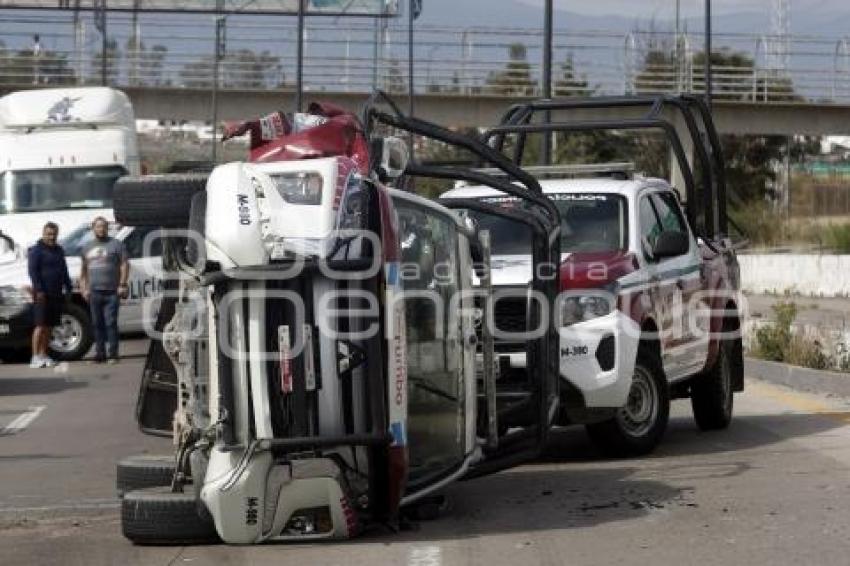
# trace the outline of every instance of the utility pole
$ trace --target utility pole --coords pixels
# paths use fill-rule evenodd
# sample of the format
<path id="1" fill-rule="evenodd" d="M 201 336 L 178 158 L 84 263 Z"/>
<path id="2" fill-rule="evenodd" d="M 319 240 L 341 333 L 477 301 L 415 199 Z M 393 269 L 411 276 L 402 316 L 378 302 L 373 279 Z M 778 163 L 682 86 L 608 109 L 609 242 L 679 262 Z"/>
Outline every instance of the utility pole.
<path id="1" fill-rule="evenodd" d="M 297 50 L 296 87 L 295 110 L 300 113 L 303 108 L 303 68 L 304 46 L 304 36 L 305 18 L 306 0 L 299 0 L 297 30 Z"/>
<path id="2" fill-rule="evenodd" d="M 221 60 L 226 56 L 226 17 L 222 14 L 224 7 L 224 0 L 216 0 L 215 41 L 213 67 L 212 110 L 211 124 L 212 132 L 212 137 L 211 160 L 214 165 L 217 161 L 217 149 L 218 141 L 217 137 L 218 107 L 219 73 Z"/>
<path id="3" fill-rule="evenodd" d="M 409 116 L 413 117 L 415 108 L 414 103 L 414 89 L 415 85 L 414 76 L 414 30 L 415 8 L 416 0 L 409 0 L 408 7 L 408 67 L 409 89 Z M 411 134 L 411 153 L 413 148 L 413 137 Z"/>
<path id="4" fill-rule="evenodd" d="M 705 57 L 704 69 L 705 79 L 705 99 L 710 109 L 712 101 L 712 74 L 711 51 L 711 0 L 705 0 Z"/>
<path id="5" fill-rule="evenodd" d="M 102 37 L 101 54 L 101 84 L 106 87 L 108 80 L 107 63 L 107 51 L 108 47 L 107 32 L 107 7 L 106 0 L 94 0 L 95 14 L 95 26 L 100 32 Z"/>
<path id="6" fill-rule="evenodd" d="M 82 50 L 84 42 L 82 28 L 82 21 L 80 17 L 80 4 L 81 0 L 75 0 L 73 16 L 74 44 L 74 50 L 76 82 L 79 85 L 83 83 L 83 55 Z"/>
<path id="7" fill-rule="evenodd" d="M 544 12 L 543 67 L 542 87 L 544 99 L 552 99 L 552 66 L 553 32 L 553 0 L 546 0 Z M 546 131 L 543 135 L 541 157 L 541 165 L 547 165 L 551 164 L 552 154 L 552 134 Z M 546 111 L 544 115 L 544 119 L 546 123 L 551 123 L 551 112 Z"/>
<path id="8" fill-rule="evenodd" d="M 131 84 L 139 84 L 139 58 L 141 46 L 139 16 L 139 12 L 141 0 L 133 0 L 132 22 L 133 34 L 133 43 L 132 45 L 133 53 L 131 65 Z"/>

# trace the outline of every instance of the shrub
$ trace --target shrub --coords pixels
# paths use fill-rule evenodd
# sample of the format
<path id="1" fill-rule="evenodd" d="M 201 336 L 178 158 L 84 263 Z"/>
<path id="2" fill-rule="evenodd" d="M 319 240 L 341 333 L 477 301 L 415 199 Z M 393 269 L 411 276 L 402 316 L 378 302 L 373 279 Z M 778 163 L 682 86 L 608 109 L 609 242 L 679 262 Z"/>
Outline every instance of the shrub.
<path id="1" fill-rule="evenodd" d="M 850 253 L 850 224 L 830 224 L 824 228 L 823 235 L 823 243 L 834 252 L 845 254 Z"/>
<path id="2" fill-rule="evenodd" d="M 786 356 L 789 351 L 792 336 L 791 331 L 791 326 L 797 314 L 797 305 L 792 302 L 780 302 L 772 307 L 776 320 L 756 330 L 754 356 L 768 360 L 782 362 L 786 360 Z"/>

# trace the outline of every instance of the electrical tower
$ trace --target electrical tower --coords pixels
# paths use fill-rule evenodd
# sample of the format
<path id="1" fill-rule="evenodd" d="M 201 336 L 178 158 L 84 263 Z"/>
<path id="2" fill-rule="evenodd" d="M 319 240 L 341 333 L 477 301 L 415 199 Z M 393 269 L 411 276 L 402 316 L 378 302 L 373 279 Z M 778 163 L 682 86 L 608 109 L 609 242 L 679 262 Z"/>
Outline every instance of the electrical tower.
<path id="1" fill-rule="evenodd" d="M 782 74 L 787 73 L 789 65 L 790 47 L 790 0 L 772 0 L 771 23 L 771 37 L 769 42 L 768 57 L 768 63 L 770 68 Z"/>

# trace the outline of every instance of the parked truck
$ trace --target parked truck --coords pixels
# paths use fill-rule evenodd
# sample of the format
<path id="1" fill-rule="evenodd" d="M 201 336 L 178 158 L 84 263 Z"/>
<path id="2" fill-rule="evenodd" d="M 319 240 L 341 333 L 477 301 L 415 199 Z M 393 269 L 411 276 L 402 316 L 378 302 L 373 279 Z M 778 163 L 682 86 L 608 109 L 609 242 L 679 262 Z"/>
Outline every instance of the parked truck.
<path id="1" fill-rule="evenodd" d="M 659 129 L 668 141 L 683 184 L 675 187 L 668 180 L 643 176 L 627 163 L 524 167 L 539 178 L 544 193 L 559 210 L 562 257 L 550 272 L 557 278 L 560 294 L 553 317 L 560 330 L 561 424 L 583 424 L 595 444 L 606 454 L 624 456 L 648 453 L 660 442 L 668 421 L 670 400 L 689 397 L 697 425 L 702 429 L 723 429 L 731 423 L 734 392 L 744 390 L 741 327 L 743 304 L 737 259 L 728 235 L 723 156 L 709 110 L 699 97 L 648 96 L 640 97 L 546 100 L 513 106 L 500 125 L 483 134 L 485 139 L 501 150 L 511 146 L 515 163 L 522 163 L 527 135 Z M 522 342 L 527 325 L 527 286 L 536 268 L 529 251 L 529 230 L 510 220 L 470 210 L 470 215 L 492 234 L 492 279 L 501 296 L 495 301 L 496 352 L 503 389 L 521 390 L 529 378 Z M 523 206 L 517 199 L 486 186 L 465 183 L 441 196 L 442 203 L 473 201 L 510 209 Z M 535 118 L 545 112 L 556 113 L 557 121 L 536 124 Z M 599 110 L 604 120 L 581 117 L 589 110 Z M 688 157 L 683 147 L 694 147 L 693 155 Z"/>
<path id="2" fill-rule="evenodd" d="M 111 218 L 113 185 L 123 175 L 141 173 L 133 108 L 127 96 L 122 92 L 106 87 L 68 87 L 13 92 L 0 98 L 0 231 L 3 241 L 0 245 L 0 262 L 11 261 L 25 253 L 27 247 L 40 237 L 43 225 L 49 220 L 59 224 L 60 236 L 99 215 Z"/>

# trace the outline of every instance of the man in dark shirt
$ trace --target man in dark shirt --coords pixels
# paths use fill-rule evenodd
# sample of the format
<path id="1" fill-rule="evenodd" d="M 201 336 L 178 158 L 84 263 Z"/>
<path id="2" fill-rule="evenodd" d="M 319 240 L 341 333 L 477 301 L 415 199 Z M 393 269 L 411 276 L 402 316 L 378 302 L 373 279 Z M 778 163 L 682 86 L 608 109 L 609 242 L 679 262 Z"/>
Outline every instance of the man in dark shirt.
<path id="1" fill-rule="evenodd" d="M 64 301 L 64 292 L 71 293 L 72 284 L 68 271 L 63 248 L 57 244 L 58 226 L 52 222 L 48 222 L 43 229 L 42 238 L 28 250 L 28 269 L 33 291 L 34 304 L 33 309 L 35 329 L 32 338 L 32 347 L 33 353 L 30 368 L 52 367 L 56 364 L 47 354 L 49 340 L 53 327 L 59 325 Z"/>
<path id="2" fill-rule="evenodd" d="M 118 318 L 119 300 L 128 297 L 127 283 L 129 272 L 128 256 L 122 241 L 108 236 L 108 222 L 104 217 L 98 217 L 91 223 L 95 238 L 84 247 L 82 254 L 82 267 L 80 283 L 81 292 L 89 303 L 94 329 L 96 347 L 95 362 L 101 363 L 108 358 L 110 363 L 115 363 L 118 358 Z M 107 351 L 105 342 L 109 342 Z"/>

